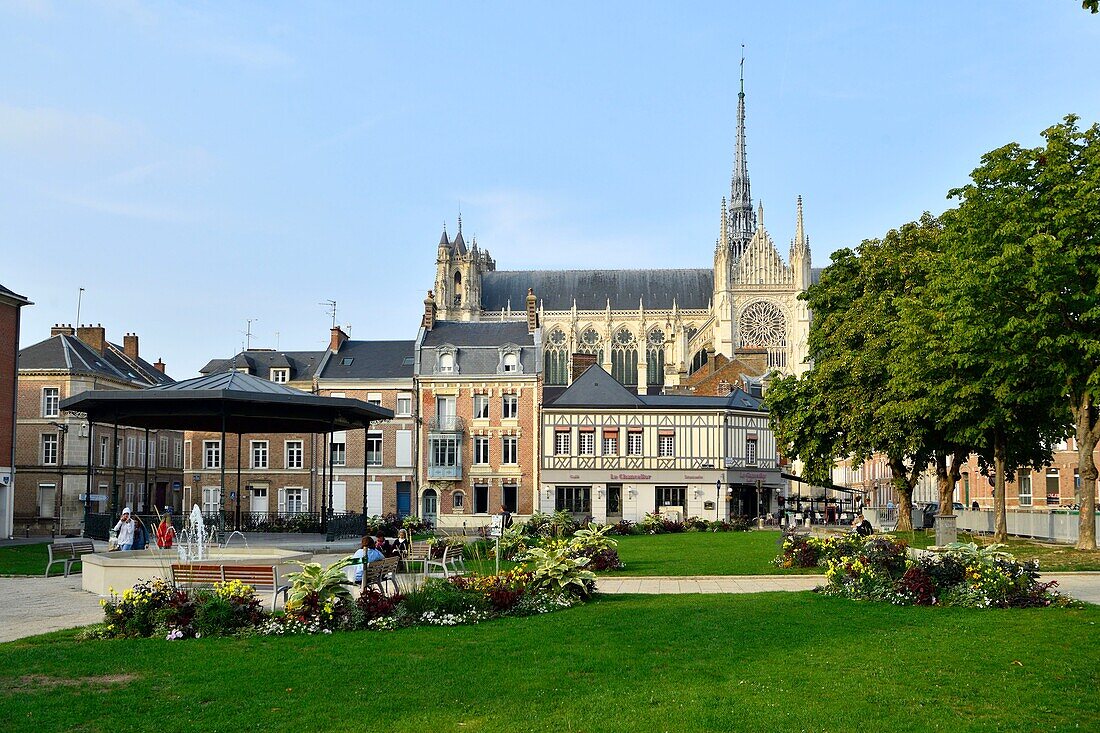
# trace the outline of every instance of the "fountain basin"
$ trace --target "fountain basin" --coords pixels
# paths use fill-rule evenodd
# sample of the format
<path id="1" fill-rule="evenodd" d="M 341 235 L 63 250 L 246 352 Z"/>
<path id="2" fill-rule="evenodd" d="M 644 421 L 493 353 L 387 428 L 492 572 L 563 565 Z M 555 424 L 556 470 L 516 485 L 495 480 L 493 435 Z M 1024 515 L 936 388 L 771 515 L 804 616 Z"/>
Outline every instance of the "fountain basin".
<path id="1" fill-rule="evenodd" d="M 175 549 L 168 550 L 154 548 L 145 550 L 89 554 L 82 557 L 82 589 L 103 596 L 108 596 L 110 587 L 119 593 L 124 589 L 131 587 L 140 580 L 147 580 L 157 577 L 170 579 L 172 564 L 181 562 Z M 215 547 L 208 549 L 203 560 L 189 561 L 195 565 L 257 565 L 276 566 L 281 580 L 289 573 L 299 570 L 298 563 L 311 562 L 313 553 L 276 548 L 256 548 L 234 547 L 224 549 Z"/>

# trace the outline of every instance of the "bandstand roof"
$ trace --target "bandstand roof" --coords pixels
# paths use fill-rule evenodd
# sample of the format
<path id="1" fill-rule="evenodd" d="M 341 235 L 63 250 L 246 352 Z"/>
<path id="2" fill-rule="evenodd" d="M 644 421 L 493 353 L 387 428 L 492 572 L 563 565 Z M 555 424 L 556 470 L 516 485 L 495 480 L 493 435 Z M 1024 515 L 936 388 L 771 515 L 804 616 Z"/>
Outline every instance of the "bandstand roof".
<path id="1" fill-rule="evenodd" d="M 255 376 L 239 372 L 224 372 L 142 390 L 94 390 L 83 392 L 62 401 L 61 410 L 85 412 L 91 422 L 112 423 L 140 428 L 206 431 L 249 434 L 268 432 L 307 432 L 316 433 L 367 427 L 372 423 L 393 418 L 393 411 L 356 399 L 318 396 Z"/>

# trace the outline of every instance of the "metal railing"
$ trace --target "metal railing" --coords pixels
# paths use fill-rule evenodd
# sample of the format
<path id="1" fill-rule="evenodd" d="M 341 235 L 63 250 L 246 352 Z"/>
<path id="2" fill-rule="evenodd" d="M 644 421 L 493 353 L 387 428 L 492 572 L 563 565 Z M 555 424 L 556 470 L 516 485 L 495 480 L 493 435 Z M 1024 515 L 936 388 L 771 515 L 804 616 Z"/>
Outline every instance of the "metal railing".
<path id="1" fill-rule="evenodd" d="M 465 432 L 466 426 L 464 418 L 456 415 L 436 415 L 429 421 L 429 432 Z"/>

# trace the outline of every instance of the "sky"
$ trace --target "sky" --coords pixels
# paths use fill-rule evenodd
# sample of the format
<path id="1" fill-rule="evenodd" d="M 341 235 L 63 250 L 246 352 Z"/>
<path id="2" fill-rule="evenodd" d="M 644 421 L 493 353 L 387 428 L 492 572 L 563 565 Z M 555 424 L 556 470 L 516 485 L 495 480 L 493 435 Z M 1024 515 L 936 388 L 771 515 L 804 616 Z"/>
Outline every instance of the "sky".
<path id="1" fill-rule="evenodd" d="M 945 193 L 966 181 L 983 153 L 1011 142 L 1038 146 L 1042 130 L 1074 112 L 1088 125 L 1100 119 L 1100 16 L 1082 11 L 1079 0 L 955 2 L 484 3 L 194 2 L 0 0 L 0 283 L 36 303 L 23 311 L 22 346 L 47 338 L 51 324 L 75 322 L 80 287 L 82 322 L 103 324 L 111 341 L 138 332 L 144 358 L 163 359 L 176 379 L 193 377 L 208 360 L 235 354 L 251 318 L 252 346 L 299 350 L 324 349 L 331 321 L 323 301 L 338 301 L 337 319 L 355 339 L 413 339 L 435 271 L 436 246 L 444 223 L 453 236 L 460 211 L 464 235 L 492 253 L 499 269 L 709 267 L 732 167 L 741 43 L 744 47 L 748 160 L 754 201 L 763 201 L 766 226 L 784 255 L 793 232 L 796 196 L 802 195 L 815 266 L 827 265 L 830 253 L 950 205 Z"/>

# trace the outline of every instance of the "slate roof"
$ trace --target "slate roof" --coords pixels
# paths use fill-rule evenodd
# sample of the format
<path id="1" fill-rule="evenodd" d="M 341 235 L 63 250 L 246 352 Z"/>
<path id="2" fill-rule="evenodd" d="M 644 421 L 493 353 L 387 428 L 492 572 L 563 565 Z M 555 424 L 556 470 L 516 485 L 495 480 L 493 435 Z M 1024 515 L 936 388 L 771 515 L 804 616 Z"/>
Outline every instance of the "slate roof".
<path id="1" fill-rule="evenodd" d="M 108 377 L 146 387 L 171 383 L 175 381 L 141 358 L 133 360 L 126 356 L 122 346 L 108 342 L 105 353 L 101 355 L 74 336 L 60 334 L 27 347 L 19 352 L 18 369 L 23 370 L 63 370 Z"/>
<path id="2" fill-rule="evenodd" d="M 705 309 L 709 307 L 713 293 L 713 269 L 701 269 L 627 270 L 547 270 L 491 271 L 481 275 L 481 304 L 484 311 L 498 311 L 510 308 L 514 311 L 525 311 L 528 288 L 532 288 L 546 310 L 558 311 L 572 308 L 574 299 L 579 310 L 604 310 L 610 297 L 612 310 L 637 310 L 640 300 L 646 308 L 661 309 L 671 308 L 674 300 L 680 309 Z"/>
<path id="3" fill-rule="evenodd" d="M 739 389 L 735 389 L 727 396 L 657 395 L 639 395 L 619 383 L 599 365 L 592 365 L 552 402 L 544 402 L 546 407 L 641 409 L 738 409 L 764 411 L 762 399 L 754 397 Z"/>
<path id="4" fill-rule="evenodd" d="M 0 297 L 7 299 L 18 301 L 22 304 L 29 305 L 30 301 L 25 296 L 18 294 L 0 284 Z"/>
<path id="5" fill-rule="evenodd" d="M 202 375 L 226 372 L 236 368 L 248 368 L 250 374 L 267 379 L 270 375 L 270 368 L 290 368 L 290 380 L 295 381 L 312 379 L 326 351 L 295 351 L 250 350 L 239 353 L 231 359 L 213 359 L 199 371 Z"/>
<path id="6" fill-rule="evenodd" d="M 412 378 L 414 371 L 414 362 L 415 342 L 410 340 L 394 341 L 348 341 L 344 343 L 338 353 L 329 357 L 322 370 L 320 379 L 387 379 Z M 352 364 L 343 364 L 345 359 L 352 359 Z"/>
<path id="7" fill-rule="evenodd" d="M 526 321 L 516 321 L 494 322 L 487 321 L 471 322 L 449 321 L 436 321 L 432 330 L 426 333 L 422 345 L 426 347 L 450 344 L 459 347 L 465 346 L 482 347 L 498 347 L 507 343 L 513 343 L 521 346 L 534 344 L 533 336 L 528 330 Z"/>

